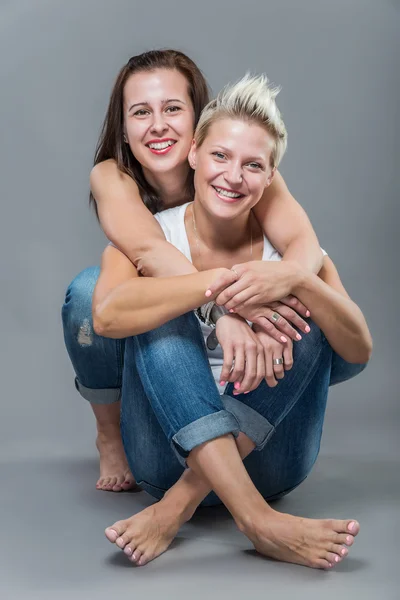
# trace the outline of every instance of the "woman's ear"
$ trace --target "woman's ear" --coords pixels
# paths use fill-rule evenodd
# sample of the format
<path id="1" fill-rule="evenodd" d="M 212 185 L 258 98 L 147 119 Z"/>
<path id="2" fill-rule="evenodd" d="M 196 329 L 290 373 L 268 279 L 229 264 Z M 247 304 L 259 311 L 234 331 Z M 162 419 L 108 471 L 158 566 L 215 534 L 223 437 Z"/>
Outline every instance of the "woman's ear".
<path id="1" fill-rule="evenodd" d="M 266 188 L 271 184 L 277 170 L 277 169 L 275 166 L 271 171 L 271 172 L 267 180 L 265 187 Z"/>
<path id="2" fill-rule="evenodd" d="M 195 139 L 193 139 L 192 142 L 188 157 L 188 160 L 191 168 L 194 170 L 196 169 L 196 153 L 197 151 Z"/>

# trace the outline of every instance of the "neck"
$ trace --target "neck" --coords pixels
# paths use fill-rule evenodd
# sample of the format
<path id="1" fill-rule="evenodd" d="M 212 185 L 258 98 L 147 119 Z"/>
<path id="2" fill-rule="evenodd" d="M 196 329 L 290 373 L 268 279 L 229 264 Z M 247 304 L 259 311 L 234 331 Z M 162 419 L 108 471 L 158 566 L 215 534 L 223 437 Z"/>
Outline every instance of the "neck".
<path id="1" fill-rule="evenodd" d="M 149 184 L 152 186 L 157 193 L 165 208 L 169 208 L 180 205 L 190 200 L 187 196 L 187 192 L 186 187 L 189 174 L 189 168 L 187 164 L 184 164 L 168 172 L 159 174 L 150 172 L 146 169 L 143 169 L 144 175 Z"/>
<path id="2" fill-rule="evenodd" d="M 252 234 L 254 226 L 253 221 L 254 217 L 251 211 L 239 216 L 233 220 L 216 219 L 215 216 L 209 214 L 195 197 L 195 199 L 191 206 L 198 237 L 204 246 L 206 246 L 210 251 L 229 252 L 237 250 L 242 246 L 249 245 L 252 239 Z"/>

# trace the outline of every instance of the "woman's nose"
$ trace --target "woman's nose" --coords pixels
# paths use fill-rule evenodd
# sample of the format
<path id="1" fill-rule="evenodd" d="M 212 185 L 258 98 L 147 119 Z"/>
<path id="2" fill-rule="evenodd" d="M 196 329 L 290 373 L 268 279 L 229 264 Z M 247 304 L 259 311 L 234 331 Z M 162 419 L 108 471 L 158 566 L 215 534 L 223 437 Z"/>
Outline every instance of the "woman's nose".
<path id="1" fill-rule="evenodd" d="M 226 181 L 232 185 L 238 185 L 242 183 L 242 170 L 240 166 L 238 165 L 231 165 L 227 170 L 225 174 L 225 177 Z"/>
<path id="2" fill-rule="evenodd" d="M 162 115 L 157 115 L 155 114 L 153 118 L 153 122 L 151 126 L 151 132 L 160 136 L 168 129 L 168 126 L 164 119 Z"/>

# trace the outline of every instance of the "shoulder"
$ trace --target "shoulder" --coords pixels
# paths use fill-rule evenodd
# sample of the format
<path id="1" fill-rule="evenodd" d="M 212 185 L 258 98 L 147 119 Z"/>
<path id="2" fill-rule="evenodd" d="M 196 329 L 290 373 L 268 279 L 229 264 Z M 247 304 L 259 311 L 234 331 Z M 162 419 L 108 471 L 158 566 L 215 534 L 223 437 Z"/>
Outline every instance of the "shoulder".
<path id="1" fill-rule="evenodd" d="M 160 224 L 164 224 L 169 226 L 172 228 L 178 228 L 184 223 L 184 219 L 186 208 L 188 204 L 187 202 L 186 204 L 164 210 L 155 214 L 154 217 L 158 220 Z"/>
<path id="2" fill-rule="evenodd" d="M 115 160 L 113 159 L 109 159 L 96 164 L 92 169 L 90 175 L 90 187 L 97 201 L 97 194 L 107 186 L 111 185 L 120 188 L 129 188 L 130 194 L 134 189 L 139 194 L 139 189 L 134 179 L 119 169 Z"/>

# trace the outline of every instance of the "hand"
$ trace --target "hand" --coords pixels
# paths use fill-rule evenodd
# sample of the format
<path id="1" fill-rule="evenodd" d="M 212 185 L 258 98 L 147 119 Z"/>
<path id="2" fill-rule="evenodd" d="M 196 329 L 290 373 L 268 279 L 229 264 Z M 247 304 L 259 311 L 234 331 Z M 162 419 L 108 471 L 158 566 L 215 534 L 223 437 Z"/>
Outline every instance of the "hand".
<path id="1" fill-rule="evenodd" d="M 302 319 L 296 311 L 281 302 L 275 302 L 268 305 L 254 306 L 247 307 L 243 305 L 231 310 L 251 322 L 261 326 L 264 330 L 267 333 L 278 342 L 286 342 L 287 338 L 283 334 L 294 340 L 298 341 L 302 339 L 301 335 L 292 327 L 291 323 L 305 333 L 310 333 L 310 327 L 307 322 Z"/>
<path id="2" fill-rule="evenodd" d="M 216 336 L 223 350 L 224 361 L 221 376 L 221 385 L 225 385 L 225 382 L 234 382 L 235 386 L 234 395 L 248 392 L 257 388 L 260 383 L 265 377 L 265 360 L 263 347 L 256 334 L 244 319 L 237 315 L 226 315 L 218 319 L 216 326 Z"/>
<path id="3" fill-rule="evenodd" d="M 278 342 L 270 336 L 257 324 L 253 324 L 253 329 L 256 334 L 258 339 L 262 344 L 264 349 L 266 381 L 269 387 L 275 387 L 280 379 L 284 378 L 284 371 L 292 369 L 293 363 L 293 346 L 291 340 L 284 344 Z M 283 365 L 274 365 L 272 361 L 276 358 L 283 358 L 284 362 Z"/>
<path id="4" fill-rule="evenodd" d="M 216 303 L 230 309 L 235 308 L 239 305 L 269 304 L 270 302 L 277 301 L 291 294 L 292 288 L 296 286 L 301 276 L 302 270 L 297 263 L 290 261 L 252 261 L 232 266 L 232 272 L 237 274 L 239 278 L 233 285 L 226 284 L 225 274 L 221 279 L 217 278 L 207 291 L 206 296 L 214 296 L 217 292 Z"/>

